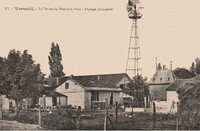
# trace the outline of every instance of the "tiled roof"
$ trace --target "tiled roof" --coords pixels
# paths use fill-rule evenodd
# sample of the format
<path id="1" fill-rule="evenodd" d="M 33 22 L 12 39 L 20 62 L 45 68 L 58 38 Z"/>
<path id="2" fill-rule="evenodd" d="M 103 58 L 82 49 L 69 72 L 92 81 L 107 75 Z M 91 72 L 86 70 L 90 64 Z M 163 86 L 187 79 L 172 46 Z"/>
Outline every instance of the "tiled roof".
<path id="1" fill-rule="evenodd" d="M 165 89 L 167 91 L 176 91 L 180 85 L 184 83 L 185 82 L 187 81 L 183 79 L 179 79 L 177 80 L 176 80 Z"/>
<path id="2" fill-rule="evenodd" d="M 200 74 L 196 76 L 192 78 L 192 79 L 196 81 L 200 81 Z"/>
<path id="3" fill-rule="evenodd" d="M 129 77 L 128 76 L 126 73 L 121 73 L 119 74 L 107 74 L 91 75 L 79 76 L 75 76 L 71 79 L 73 79 L 80 84 L 85 87 L 102 87 L 111 88 L 115 88 L 117 83 L 125 76 Z"/>
<path id="4" fill-rule="evenodd" d="M 151 79 L 149 83 L 150 85 L 159 84 L 169 84 L 173 82 L 174 82 L 174 81 L 176 78 L 175 74 L 169 69 L 165 68 L 166 69 L 157 69 L 155 74 L 154 74 L 152 79 Z"/>
<path id="5" fill-rule="evenodd" d="M 66 81 L 70 79 L 73 80 L 83 86 L 87 90 L 106 90 L 104 91 L 110 90 L 121 91 L 121 89 L 119 90 L 117 86 L 116 88 L 116 84 L 125 76 L 128 76 L 126 77 L 131 78 L 125 73 L 120 73 L 118 74 L 108 74 L 90 75 L 79 76 L 63 77 L 59 77 L 57 82 L 57 78 L 55 77 L 46 78 L 44 81 L 44 85 L 45 85 L 47 91 L 52 91 L 62 84 Z M 57 83 L 58 81 L 58 85 Z"/>
<path id="6" fill-rule="evenodd" d="M 69 79 L 69 77 L 58 77 L 60 78 L 56 77 L 48 77 L 50 78 L 45 78 L 44 82 L 43 80 L 44 85 L 46 88 L 46 89 L 50 88 L 48 89 L 54 89 L 65 82 L 65 81 Z"/>
<path id="7" fill-rule="evenodd" d="M 54 96 L 59 97 L 65 96 L 66 98 L 66 96 L 62 94 L 55 91 L 50 91 L 52 92 L 48 92 L 44 94 L 49 97 L 54 97 L 52 96 L 56 97 Z"/>
<path id="8" fill-rule="evenodd" d="M 87 90 L 92 91 L 111 91 L 120 92 L 123 90 L 121 88 L 117 88 L 115 87 L 111 88 L 103 87 L 83 87 Z"/>
<path id="9" fill-rule="evenodd" d="M 190 86 L 200 82 L 200 75 L 198 75 L 190 79 L 180 79 L 176 80 L 166 88 L 166 91 L 175 91 L 179 88 L 187 87 L 191 87 Z"/>

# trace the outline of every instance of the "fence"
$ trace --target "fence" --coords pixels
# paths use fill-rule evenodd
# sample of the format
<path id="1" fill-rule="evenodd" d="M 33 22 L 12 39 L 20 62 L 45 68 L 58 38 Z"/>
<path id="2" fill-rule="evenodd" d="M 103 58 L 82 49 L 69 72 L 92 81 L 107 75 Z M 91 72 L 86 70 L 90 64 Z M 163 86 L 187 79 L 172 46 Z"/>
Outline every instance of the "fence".
<path id="1" fill-rule="evenodd" d="M 5 120 L 16 120 L 22 123 L 36 124 L 40 125 L 46 129 L 66 129 L 70 130 L 79 129 L 91 129 L 93 130 L 98 129 L 102 130 L 103 129 L 107 130 L 108 129 L 115 129 L 119 130 L 126 129 L 139 129 L 137 130 L 144 129 L 149 129 L 147 130 L 158 129 L 164 130 L 170 129 L 168 130 L 175 129 L 190 129 L 185 125 L 181 125 L 179 120 L 177 116 L 173 114 L 161 114 L 157 113 L 157 109 L 155 107 L 153 110 L 154 113 L 143 113 L 143 112 L 131 114 L 129 112 L 128 116 L 122 109 L 120 109 L 118 105 L 111 109 L 107 105 L 105 110 L 95 110 L 85 111 L 80 109 L 82 108 L 62 108 L 47 110 L 42 109 L 38 108 L 34 110 L 20 110 L 18 118 L 14 118 L 10 117 L 11 118 L 7 117 L 12 114 L 5 113 L 0 110 L 0 118 L 4 119 Z M 119 103 L 115 103 L 116 106 Z"/>

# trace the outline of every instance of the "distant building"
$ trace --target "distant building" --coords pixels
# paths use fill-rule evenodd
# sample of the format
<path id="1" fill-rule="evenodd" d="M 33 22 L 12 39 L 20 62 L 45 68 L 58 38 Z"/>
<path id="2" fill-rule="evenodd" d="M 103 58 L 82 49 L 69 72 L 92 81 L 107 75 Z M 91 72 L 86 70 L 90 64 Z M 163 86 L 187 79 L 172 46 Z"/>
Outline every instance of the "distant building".
<path id="1" fill-rule="evenodd" d="M 115 102 L 117 102 L 122 105 L 123 103 L 122 89 L 120 88 L 122 85 L 131 81 L 130 77 L 126 74 L 125 73 L 122 73 L 118 74 L 106 74 L 96 75 L 74 76 L 68 77 L 54 78 L 50 78 L 46 80 L 46 88 L 47 92 L 40 100 L 40 102 L 42 107 L 55 106 L 72 106 L 76 107 L 81 106 L 82 109 L 88 109 L 86 110 L 95 109 L 101 109 L 105 108 L 105 100 L 107 97 L 108 101 L 108 105 L 111 106 L 115 104 Z"/>
<path id="2" fill-rule="evenodd" d="M 164 64 L 163 68 L 158 68 L 157 66 L 155 74 L 153 76 L 149 82 L 149 87 L 150 85 L 149 89 L 151 97 L 152 100 L 155 101 L 166 101 L 167 99 L 167 92 L 165 90 L 167 87 L 177 79 L 175 75 L 172 71 L 171 69 L 167 69 L 165 65 Z"/>
<path id="3" fill-rule="evenodd" d="M 170 85 L 166 88 L 167 96 L 167 101 L 166 106 L 167 104 L 168 109 L 167 109 L 169 113 L 173 113 L 177 112 L 177 104 L 178 104 L 180 100 L 179 101 L 177 90 L 180 88 L 186 87 L 189 88 L 193 87 L 194 85 L 200 82 L 200 75 L 198 75 L 190 79 L 180 79 L 176 80 Z"/>
<path id="4" fill-rule="evenodd" d="M 176 92 L 178 88 L 186 82 L 190 80 L 182 79 L 178 79 L 180 80 L 176 80 L 170 85 L 166 88 L 167 96 L 167 101 L 165 105 L 167 106 L 167 112 L 168 112 L 172 113 L 177 112 L 177 105 L 179 102 L 178 93 Z"/>

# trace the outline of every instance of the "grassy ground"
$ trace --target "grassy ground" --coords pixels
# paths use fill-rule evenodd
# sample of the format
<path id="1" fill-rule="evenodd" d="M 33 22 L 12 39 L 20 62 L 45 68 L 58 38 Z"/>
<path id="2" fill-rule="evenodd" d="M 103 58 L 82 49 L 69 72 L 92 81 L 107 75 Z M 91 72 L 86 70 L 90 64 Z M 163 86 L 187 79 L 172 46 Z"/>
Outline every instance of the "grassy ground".
<path id="1" fill-rule="evenodd" d="M 153 117 L 151 114 L 145 113 L 134 113 L 134 115 L 133 116 L 127 115 L 122 114 L 118 115 L 118 120 L 116 124 L 114 117 L 110 115 L 110 118 L 113 124 L 113 126 L 111 126 L 111 124 L 108 120 L 107 129 L 128 130 L 126 129 L 139 130 L 147 129 L 149 130 L 153 129 Z M 42 112 L 42 126 L 46 129 L 75 129 L 76 123 L 75 125 L 76 113 L 73 109 L 69 111 L 71 115 L 65 110 L 54 110 L 49 113 L 50 112 Z M 81 129 L 89 130 L 93 130 L 98 129 L 102 130 L 104 125 L 104 111 L 91 111 L 87 112 L 83 111 L 82 114 L 80 126 Z M 19 114 L 18 118 L 14 117 L 11 115 L 4 115 L 4 119 L 9 120 L 16 120 L 21 123 L 30 124 L 38 124 L 38 112 L 36 111 L 27 111 L 23 110 L 25 111 L 20 111 Z M 157 119 L 155 127 L 155 129 L 163 130 L 167 130 L 176 129 L 175 117 L 161 114 L 157 115 Z"/>
<path id="2" fill-rule="evenodd" d="M 118 121 L 116 123 L 115 120 L 112 116 L 111 118 L 114 128 L 112 127 L 110 122 L 108 122 L 108 129 L 123 130 L 142 130 L 147 129 L 145 130 L 150 130 L 154 129 L 153 126 L 153 118 L 150 114 L 144 113 L 135 113 L 132 117 L 128 115 L 127 116 L 123 115 L 119 115 L 118 117 Z M 81 123 L 81 129 L 103 129 L 104 118 L 102 117 L 83 117 Z M 157 118 L 158 119 L 155 126 L 155 129 L 160 130 L 174 130 L 176 129 L 175 126 L 176 125 L 175 120 L 174 118 L 164 119 L 163 120 L 164 115 L 158 115 Z"/>
<path id="3" fill-rule="evenodd" d="M 23 124 L 16 121 L 12 121 L 0 120 L 0 130 L 41 130 L 45 129 L 37 125 L 31 124 Z"/>

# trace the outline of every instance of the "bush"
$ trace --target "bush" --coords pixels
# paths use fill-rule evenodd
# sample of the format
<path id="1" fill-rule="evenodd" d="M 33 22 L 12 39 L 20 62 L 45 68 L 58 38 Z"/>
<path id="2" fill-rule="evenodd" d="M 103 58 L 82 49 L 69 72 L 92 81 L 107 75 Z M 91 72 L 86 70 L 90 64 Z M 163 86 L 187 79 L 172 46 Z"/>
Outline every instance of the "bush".
<path id="1" fill-rule="evenodd" d="M 54 112 L 54 113 L 43 116 L 42 117 L 42 126 L 46 127 L 48 129 L 56 129 L 60 130 L 62 129 L 66 129 L 70 130 L 71 129 L 75 129 L 75 122 L 74 124 L 72 120 L 69 116 L 65 115 L 60 115 L 56 112 Z"/>
<path id="2" fill-rule="evenodd" d="M 37 112 L 25 111 L 23 110 L 19 112 L 17 119 L 18 122 L 29 124 L 38 124 L 38 119 L 39 117 Z"/>

